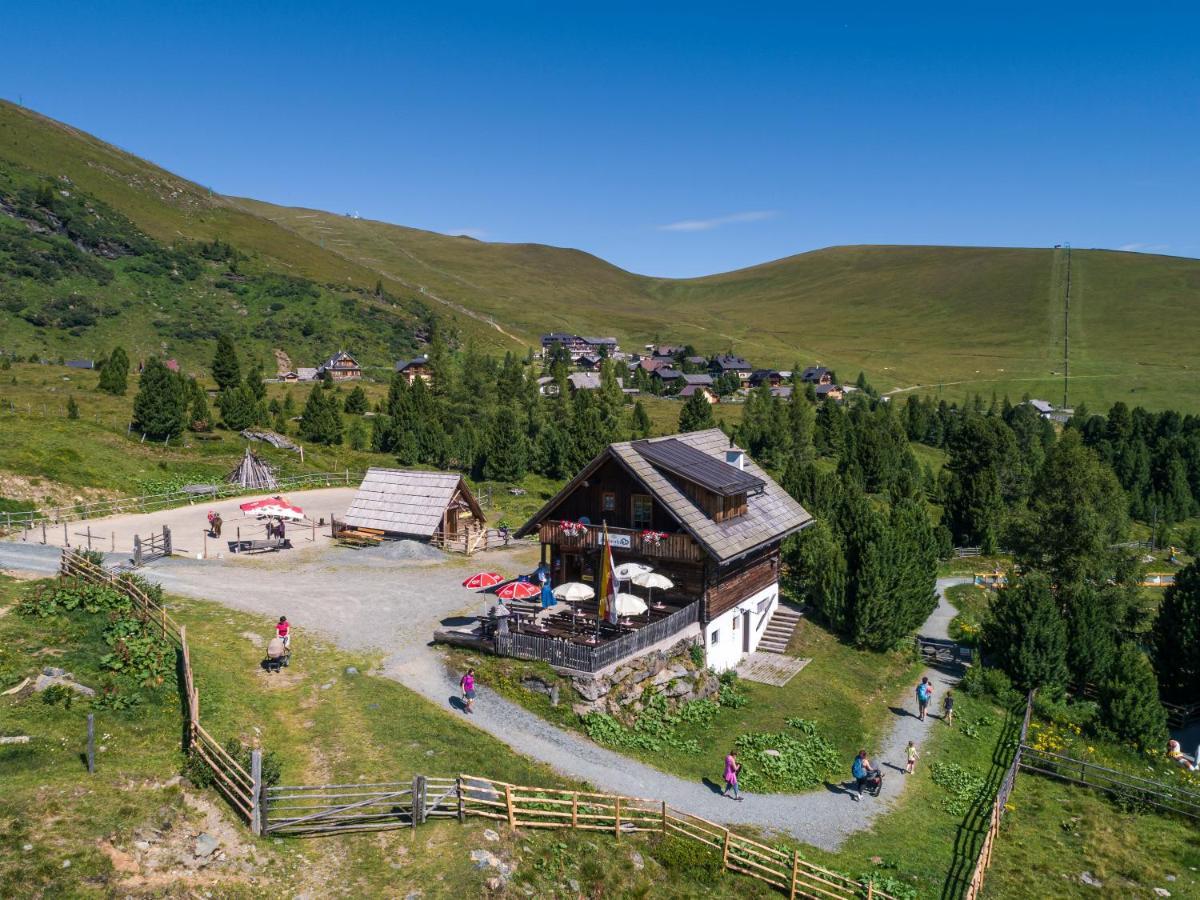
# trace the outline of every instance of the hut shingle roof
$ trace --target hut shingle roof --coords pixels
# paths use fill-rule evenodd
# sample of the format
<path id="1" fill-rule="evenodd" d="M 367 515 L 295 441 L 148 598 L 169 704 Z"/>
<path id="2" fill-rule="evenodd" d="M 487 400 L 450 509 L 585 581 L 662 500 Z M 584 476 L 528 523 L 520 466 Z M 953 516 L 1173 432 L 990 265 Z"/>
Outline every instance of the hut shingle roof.
<path id="1" fill-rule="evenodd" d="M 389 533 L 425 538 L 431 537 L 441 526 L 443 515 L 461 484 L 465 499 L 475 515 L 482 521 L 483 516 L 459 475 L 450 473 L 379 468 L 370 468 L 344 518 L 346 524 L 355 527 L 376 529 Z"/>

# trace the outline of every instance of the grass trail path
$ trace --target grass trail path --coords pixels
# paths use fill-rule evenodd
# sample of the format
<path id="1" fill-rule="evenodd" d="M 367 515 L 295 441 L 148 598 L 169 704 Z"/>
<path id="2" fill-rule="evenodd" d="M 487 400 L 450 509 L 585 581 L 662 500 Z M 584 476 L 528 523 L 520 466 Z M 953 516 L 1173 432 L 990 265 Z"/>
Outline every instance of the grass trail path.
<path id="1" fill-rule="evenodd" d="M 870 748 L 873 760 L 886 774 L 880 798 L 866 797 L 855 803 L 847 787 L 851 759 L 846 761 L 846 783 L 834 783 L 805 794 L 748 795 L 741 803 L 722 797 L 706 785 L 671 775 L 598 745 L 577 734 L 559 728 L 481 685 L 477 692 L 476 711 L 467 721 L 509 744 L 516 751 L 546 763 L 564 775 L 587 782 L 599 790 L 642 798 L 663 799 L 682 810 L 725 825 L 746 824 L 784 833 L 823 849 L 835 851 L 850 834 L 869 828 L 875 819 L 892 809 L 907 786 L 903 770 L 907 741 L 912 740 L 920 746 L 928 730 L 941 724 L 940 718 L 929 716 L 925 723 L 916 718 L 913 687 L 897 700 L 896 710 L 902 710 L 880 747 Z M 418 652 L 396 653 L 385 665 L 385 673 L 438 704 L 448 704 L 460 694 L 455 676 L 446 673 L 436 652 L 422 645 Z M 944 591 L 952 585 L 971 582 L 969 578 L 946 578 L 937 580 L 938 605 L 920 631 L 924 637 L 948 638 L 948 624 L 958 611 L 946 601 Z M 959 680 L 939 670 L 927 669 L 923 674 L 935 683 L 935 699 Z M 713 759 L 713 782 L 720 780 L 723 760 Z"/>

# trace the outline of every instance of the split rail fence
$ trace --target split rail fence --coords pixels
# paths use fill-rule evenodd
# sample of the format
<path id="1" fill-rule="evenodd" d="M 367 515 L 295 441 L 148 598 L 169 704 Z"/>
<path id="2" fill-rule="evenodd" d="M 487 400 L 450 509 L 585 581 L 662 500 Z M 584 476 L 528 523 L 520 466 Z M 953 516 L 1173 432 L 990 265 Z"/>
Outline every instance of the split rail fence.
<path id="1" fill-rule="evenodd" d="M 1006 807 L 1014 787 L 1031 720 L 1035 692 L 1031 691 L 1028 695 L 1016 750 L 995 797 L 993 802 L 987 830 L 970 879 L 964 893 L 964 900 L 976 900 L 982 890 L 987 870 L 990 865 L 995 844 Z"/>
<path id="2" fill-rule="evenodd" d="M 175 647 L 185 695 L 185 749 L 203 762 L 211 774 L 213 785 L 257 832 L 261 815 L 260 798 L 262 794 L 260 751 L 253 751 L 250 773 L 201 724 L 199 694 L 194 678 L 185 626 L 175 621 L 161 604 L 152 599 L 129 576 L 117 574 L 93 563 L 77 549 L 63 548 L 59 572 L 63 577 L 81 579 L 93 584 L 105 585 L 126 595 L 132 602 L 135 610 L 142 619 L 155 625 L 164 639 Z"/>

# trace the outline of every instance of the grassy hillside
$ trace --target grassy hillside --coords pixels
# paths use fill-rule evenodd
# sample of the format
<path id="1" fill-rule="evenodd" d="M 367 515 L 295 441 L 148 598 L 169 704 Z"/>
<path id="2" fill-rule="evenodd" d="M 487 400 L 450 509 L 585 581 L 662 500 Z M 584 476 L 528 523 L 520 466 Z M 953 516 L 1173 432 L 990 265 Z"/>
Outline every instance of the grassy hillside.
<path id="1" fill-rule="evenodd" d="M 1064 250 L 918 247 L 838 247 L 806 253 L 734 272 L 682 281 L 631 274 L 582 251 L 529 244 L 495 244 L 316 211 L 218 195 L 71 128 L 10 104 L 0 103 L 0 161 L 45 178 L 67 177 L 75 187 L 123 215 L 160 244 L 221 239 L 246 254 L 260 273 L 304 277 L 334 295 L 349 293 L 354 301 L 339 316 L 343 325 L 370 310 L 383 322 L 439 314 L 453 321 L 463 336 L 494 350 L 531 346 L 547 330 L 613 334 L 632 347 L 654 340 L 690 342 L 705 353 L 734 349 L 760 365 L 789 366 L 796 362 L 829 364 L 847 381 L 862 370 L 880 391 L 924 391 L 956 399 L 978 392 L 1062 398 Z M 1156 408 L 1200 409 L 1200 348 L 1188 338 L 1200 329 L 1200 260 L 1100 251 L 1075 251 L 1072 261 L 1071 400 L 1099 407 L 1119 399 Z M 213 305 L 206 298 L 168 296 L 161 315 L 181 320 Z M 244 337 L 267 351 L 271 340 L 289 340 L 302 347 L 293 322 L 269 338 L 251 320 L 244 322 Z M 361 338 L 334 320 L 320 343 Z M 18 333 L 18 340 L 71 345 L 74 338 Z M 391 353 L 365 339 L 367 355 Z M 145 320 L 144 308 L 114 321 Z M 374 294 L 379 279 L 386 295 Z"/>

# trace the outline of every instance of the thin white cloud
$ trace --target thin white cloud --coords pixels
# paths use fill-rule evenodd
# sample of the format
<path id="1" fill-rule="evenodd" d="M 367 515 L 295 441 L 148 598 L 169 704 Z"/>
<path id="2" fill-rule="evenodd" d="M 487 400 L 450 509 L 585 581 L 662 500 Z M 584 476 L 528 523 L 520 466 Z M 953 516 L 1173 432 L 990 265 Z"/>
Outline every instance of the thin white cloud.
<path id="1" fill-rule="evenodd" d="M 1133 242 L 1117 246 L 1118 251 L 1157 254 L 1165 253 L 1170 245 L 1139 242 Z"/>
<path id="2" fill-rule="evenodd" d="M 483 229 L 471 228 L 462 228 L 460 229 L 454 229 L 450 230 L 446 233 L 452 236 L 463 236 L 473 238 L 479 240 L 484 240 L 489 233 Z"/>
<path id="3" fill-rule="evenodd" d="M 761 221 L 775 217 L 779 212 L 772 210 L 741 211 L 739 213 L 705 219 L 696 219 L 682 220 L 658 226 L 658 230 L 662 231 L 683 232 L 694 232 L 711 230 L 725 225 L 747 223 Z"/>

